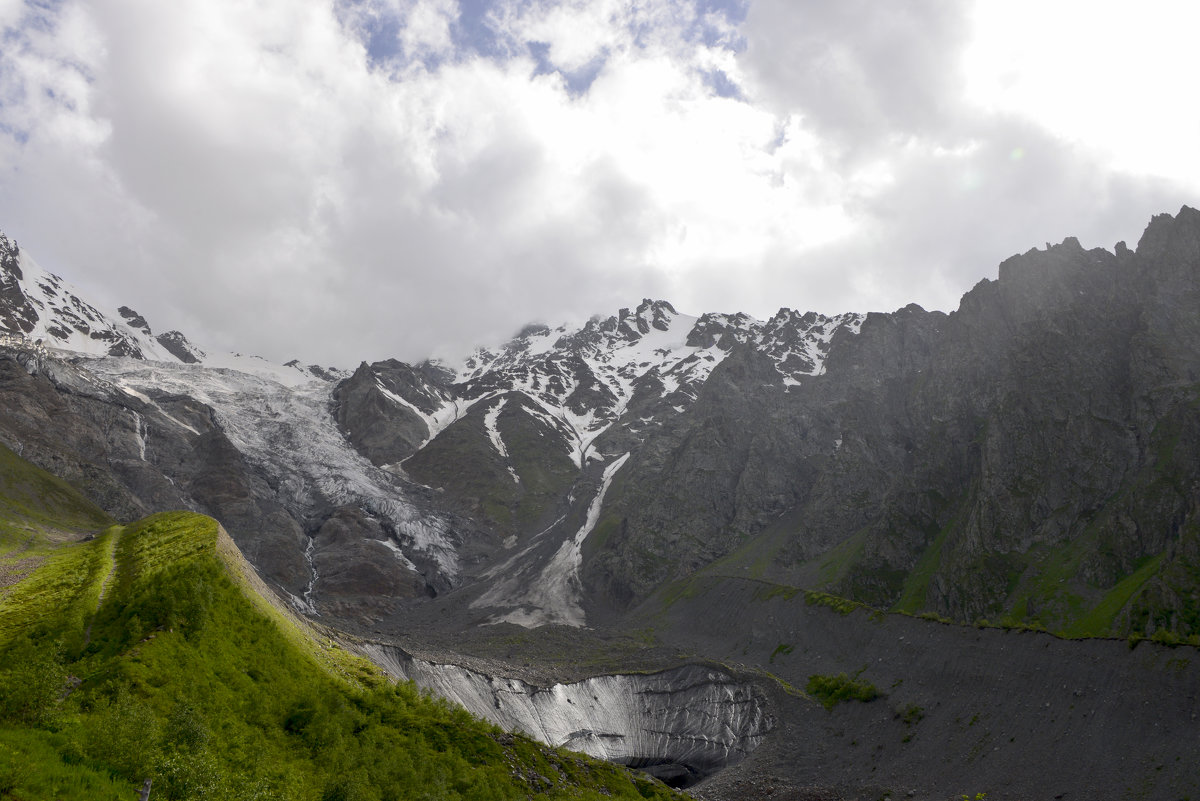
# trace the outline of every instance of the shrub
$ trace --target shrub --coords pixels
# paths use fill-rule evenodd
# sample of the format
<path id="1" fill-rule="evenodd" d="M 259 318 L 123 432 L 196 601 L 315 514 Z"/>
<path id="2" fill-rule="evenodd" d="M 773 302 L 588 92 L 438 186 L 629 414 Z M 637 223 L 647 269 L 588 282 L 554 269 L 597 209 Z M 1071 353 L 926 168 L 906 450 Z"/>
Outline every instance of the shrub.
<path id="1" fill-rule="evenodd" d="M 873 701 L 880 695 L 873 684 L 850 677 L 843 672 L 834 676 L 815 674 L 809 676 L 806 691 L 822 703 L 827 709 L 831 709 L 839 702 L 853 700 L 863 702 Z"/>
<path id="2" fill-rule="evenodd" d="M 57 643 L 37 644 L 27 636 L 21 636 L 0 657 L 0 664 L 5 666 L 0 672 L 0 718 L 31 724 L 42 724 L 49 721 L 58 705 L 68 675 L 62 664 L 62 647 Z"/>
<path id="3" fill-rule="evenodd" d="M 905 725 L 912 725 L 920 721 L 924 716 L 924 709 L 917 705 L 911 704 L 902 710 L 898 710 L 897 714 Z"/>

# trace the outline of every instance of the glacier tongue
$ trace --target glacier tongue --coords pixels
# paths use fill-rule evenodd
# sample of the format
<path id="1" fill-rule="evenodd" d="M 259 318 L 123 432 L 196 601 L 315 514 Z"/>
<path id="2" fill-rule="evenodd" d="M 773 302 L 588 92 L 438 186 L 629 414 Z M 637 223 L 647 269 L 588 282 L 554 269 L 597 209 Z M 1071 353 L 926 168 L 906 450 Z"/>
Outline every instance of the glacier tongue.
<path id="1" fill-rule="evenodd" d="M 393 476 L 371 464 L 343 438 L 329 412 L 331 384 L 255 358 L 244 365 L 255 372 L 209 366 L 112 358 L 89 359 L 87 369 L 141 400 L 172 394 L 189 396 L 213 408 L 217 423 L 246 459 L 275 479 L 281 503 L 302 513 L 326 506 L 357 505 L 393 524 L 412 559 L 414 552 L 422 552 L 448 581 L 456 579 L 459 571 L 457 552 L 446 520 L 423 513 L 409 500 Z"/>
<path id="2" fill-rule="evenodd" d="M 739 761 L 755 749 L 774 726 L 764 696 L 753 686 L 716 669 L 690 664 L 660 673 L 600 676 L 573 683 L 538 687 L 517 679 L 488 676 L 456 665 L 438 664 L 414 658 L 397 648 L 376 642 L 362 645 L 364 653 L 393 677 L 412 680 L 419 686 L 465 707 L 468 711 L 511 731 L 520 731 L 550 745 L 580 751 L 594 757 L 645 770 L 675 786 L 684 787 Z"/>

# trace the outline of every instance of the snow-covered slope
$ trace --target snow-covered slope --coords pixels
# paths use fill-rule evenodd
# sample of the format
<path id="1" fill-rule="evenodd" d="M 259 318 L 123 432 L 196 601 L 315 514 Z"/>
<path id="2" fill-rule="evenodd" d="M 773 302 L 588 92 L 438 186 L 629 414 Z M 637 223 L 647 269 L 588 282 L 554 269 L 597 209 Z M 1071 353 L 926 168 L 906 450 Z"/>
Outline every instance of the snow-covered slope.
<path id="1" fill-rule="evenodd" d="M 111 356 L 170 363 L 198 364 L 219 369 L 234 370 L 294 386 L 308 382 L 314 377 L 345 378 L 334 371 L 300 364 L 276 365 L 258 357 L 237 354 L 205 353 L 178 330 L 171 330 L 155 335 L 144 317 L 125 305 L 114 311 L 103 309 L 85 299 L 78 289 L 57 275 L 46 270 L 5 235 L 0 232 L 0 334 L 53 351 L 61 351 L 88 356 Z"/>
<path id="2" fill-rule="evenodd" d="M 594 446 L 598 437 L 622 419 L 637 427 L 626 415 L 634 404 L 644 418 L 647 411 L 683 412 L 695 399 L 697 390 L 734 347 L 741 345 L 757 349 L 773 359 L 784 384 L 796 385 L 806 377 L 821 374 L 831 341 L 839 331 L 857 333 L 865 316 L 853 313 L 829 317 L 810 312 L 804 316 L 785 308 L 765 323 L 741 314 L 708 314 L 698 317 L 679 313 L 666 301 L 643 300 L 636 310 L 622 309 L 618 315 L 606 319 L 594 318 L 579 327 L 531 325 L 500 348 L 481 348 L 460 361 L 431 361 L 412 367 L 393 361 L 370 366 L 383 394 L 393 403 L 417 414 L 427 426 L 421 447 L 464 416 L 473 404 L 516 391 L 533 401 L 523 408 L 560 433 L 572 460 L 580 469 L 589 461 L 605 458 Z M 498 435 L 490 428 L 497 451 L 505 452 Z"/>
<path id="3" fill-rule="evenodd" d="M 77 290 L 58 276 L 43 269 L 4 235 L 0 233 L 0 331 L 55 349 L 96 356 L 124 356 L 162 361 L 181 361 L 179 354 L 191 354 L 197 359 L 203 355 L 178 332 L 164 333 L 170 348 L 154 337 L 143 317 L 124 306 L 119 312 L 105 311 L 84 300 Z"/>

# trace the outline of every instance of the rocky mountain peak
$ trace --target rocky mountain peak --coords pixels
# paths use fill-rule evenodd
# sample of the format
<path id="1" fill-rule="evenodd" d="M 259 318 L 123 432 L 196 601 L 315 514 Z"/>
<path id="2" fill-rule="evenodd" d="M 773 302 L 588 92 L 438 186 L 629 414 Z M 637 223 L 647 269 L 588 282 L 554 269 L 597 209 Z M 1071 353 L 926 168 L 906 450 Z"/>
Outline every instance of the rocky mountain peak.
<path id="1" fill-rule="evenodd" d="M 728 314 L 708 312 L 701 315 L 688 334 L 687 343 L 689 347 L 711 348 L 715 346 L 725 351 L 729 351 L 736 342 L 744 342 L 749 338 L 752 319 L 744 313 Z"/>
<path id="2" fill-rule="evenodd" d="M 128 306 L 120 306 L 115 313 L 102 310 L 84 300 L 80 292 L 58 276 L 43 269 L 20 251 L 16 243 L 0 232 L 0 331 L 31 341 L 39 341 L 51 348 L 96 356 L 114 356 L 195 364 L 205 360 L 206 354 L 191 344 L 180 331 L 170 331 L 155 337 L 145 317 Z"/>
<path id="3" fill-rule="evenodd" d="M 147 335 L 152 335 L 152 331 L 144 317 L 129 307 L 127 306 L 119 306 L 118 312 L 128 325 L 141 331 Z"/>
<path id="4" fill-rule="evenodd" d="M 39 320 L 39 314 L 30 302 L 22 288 L 24 276 L 20 266 L 21 256 L 18 245 L 0 232 L 0 330 L 19 336 L 24 336 L 33 332 Z"/>
<path id="5" fill-rule="evenodd" d="M 636 310 L 635 315 L 638 321 L 638 328 L 640 333 L 645 334 L 652 328 L 662 331 L 669 330 L 671 320 L 678 314 L 669 302 L 658 300 L 644 299 Z"/>
<path id="6" fill-rule="evenodd" d="M 11 274 L 15 279 L 19 280 L 23 278 L 19 263 L 20 250 L 16 242 L 11 240 L 0 231 L 0 274 L 0 281 L 6 280 L 6 275 Z"/>
<path id="7" fill-rule="evenodd" d="M 522 328 L 518 333 L 514 339 L 527 341 L 531 338 L 537 336 L 545 336 L 549 334 L 550 328 L 543 324 L 535 323 L 531 323 Z"/>
<path id="8" fill-rule="evenodd" d="M 159 335 L 155 339 L 166 351 L 184 363 L 193 364 L 201 362 L 207 356 L 204 352 L 192 345 L 185 335 L 178 331 L 172 330 Z M 150 332 L 148 326 L 144 330 L 148 335 Z"/>
<path id="9" fill-rule="evenodd" d="M 1154 215 L 1139 241 L 1136 250 L 1139 255 L 1151 259 L 1158 259 L 1171 250 L 1195 259 L 1200 252 L 1200 210 L 1184 205 L 1175 216 L 1166 213 Z"/>

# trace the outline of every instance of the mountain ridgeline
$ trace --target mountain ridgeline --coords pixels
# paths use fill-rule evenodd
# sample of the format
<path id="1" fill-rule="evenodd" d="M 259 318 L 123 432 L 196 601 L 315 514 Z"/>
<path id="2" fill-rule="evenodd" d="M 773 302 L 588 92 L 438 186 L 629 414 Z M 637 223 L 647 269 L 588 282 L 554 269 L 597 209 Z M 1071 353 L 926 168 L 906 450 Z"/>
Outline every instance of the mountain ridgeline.
<path id="1" fill-rule="evenodd" d="M 911 305 L 890 314 L 804 315 L 785 309 L 765 323 L 737 314 L 683 315 L 661 300 L 577 327 L 530 326 L 501 348 L 479 350 L 460 363 L 364 363 L 352 372 L 245 360 L 232 366 L 255 380 L 234 386 L 229 371 L 175 332 L 154 340 L 145 319 L 123 306 L 115 323 L 3 241 L 3 326 L 12 336 L 78 351 L 85 331 L 93 358 L 72 361 L 13 350 L 0 366 L 8 407 L 0 437 L 85 488 L 108 510 L 124 519 L 164 508 L 194 508 L 220 517 L 262 572 L 302 608 L 370 626 L 414 604 L 449 604 L 481 620 L 538 623 L 614 622 L 700 571 L 738 571 L 887 608 L 960 620 L 1003 619 L 1075 634 L 1200 634 L 1200 548 L 1196 489 L 1200 467 L 1200 213 L 1155 216 L 1136 249 L 1084 250 L 1074 238 L 1002 263 L 997 281 L 982 280 L 950 315 Z"/>
<path id="2" fill-rule="evenodd" d="M 1074 239 L 1004 261 L 997 281 L 981 281 L 950 315 L 910 306 L 890 314 L 832 320 L 783 312 L 768 324 L 709 314 L 692 323 L 683 344 L 702 348 L 663 369 L 656 351 L 632 369 L 624 396 L 589 360 L 611 368 L 612 340 L 640 342 L 679 319 L 668 304 L 651 302 L 573 334 L 531 329 L 469 374 L 390 362 L 362 366 L 335 390 L 337 419 L 360 452 L 378 464 L 401 463 L 404 475 L 442 489 L 455 508 L 501 535 L 527 539 L 565 514 L 564 529 L 580 529 L 580 507 L 594 497 L 600 467 L 627 453 L 583 546 L 578 575 L 583 607 L 599 620 L 615 620 L 668 584 L 703 570 L 748 570 L 774 581 L 827 590 L 871 605 L 969 620 L 1000 618 L 1081 634 L 1169 631 L 1185 637 L 1200 633 L 1200 546 L 1196 489 L 1200 473 L 1200 212 L 1155 217 L 1136 249 L 1084 250 Z M 427 421 L 450 402 L 469 409 L 440 430 Z M 691 381 L 673 380 L 690 358 L 710 368 Z M 591 428 L 563 423 L 587 415 Z"/>

